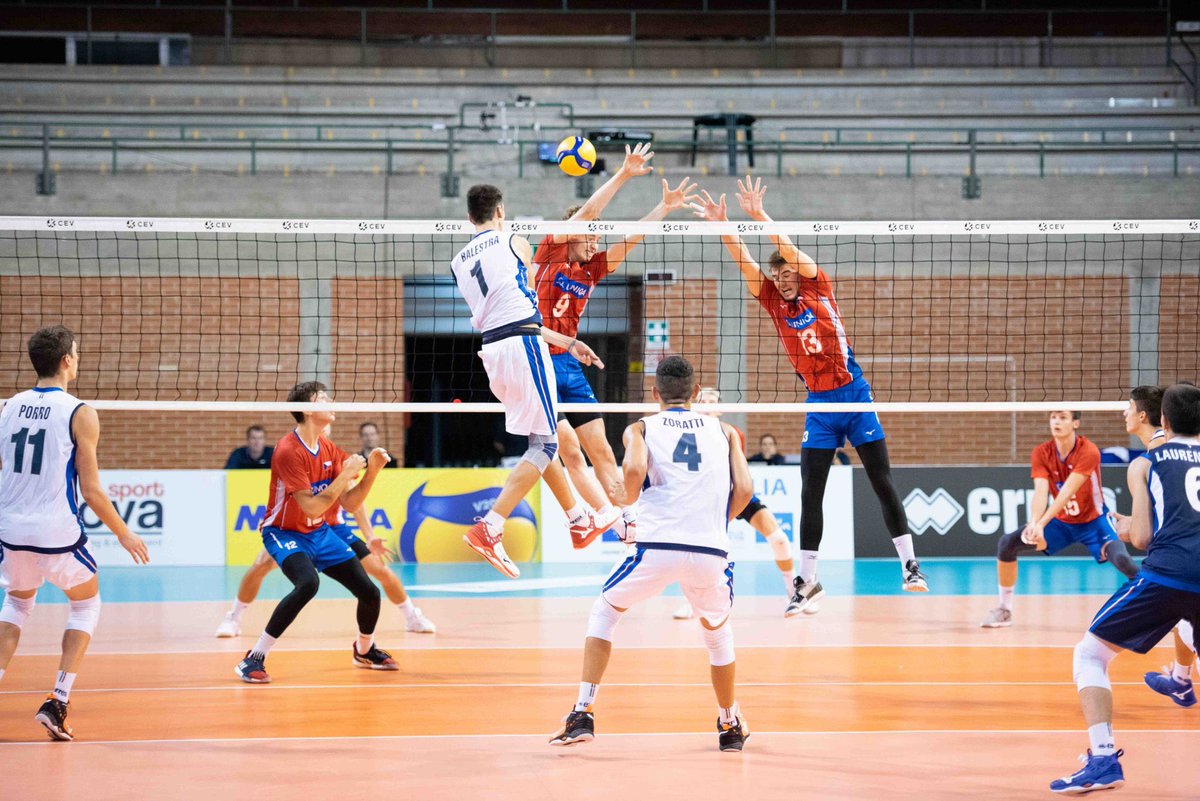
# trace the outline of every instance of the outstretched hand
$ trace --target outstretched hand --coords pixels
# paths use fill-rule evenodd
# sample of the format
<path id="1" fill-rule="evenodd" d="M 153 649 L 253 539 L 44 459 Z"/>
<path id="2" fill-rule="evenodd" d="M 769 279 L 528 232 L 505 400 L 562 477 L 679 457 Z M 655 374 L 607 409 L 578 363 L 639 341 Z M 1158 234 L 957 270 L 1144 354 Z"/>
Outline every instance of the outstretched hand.
<path id="1" fill-rule="evenodd" d="M 629 145 L 625 146 L 626 157 L 619 171 L 625 175 L 634 177 L 648 174 L 654 170 L 648 163 L 654 155 L 649 142 L 642 142 L 637 144 L 631 149 Z"/>
<path id="2" fill-rule="evenodd" d="M 692 205 L 702 199 L 699 195 L 693 194 L 697 188 L 697 184 L 691 182 L 690 177 L 685 177 L 677 187 L 671 188 L 665 178 L 662 182 L 662 204 L 665 211 L 670 212 Z"/>
<path id="3" fill-rule="evenodd" d="M 739 192 L 735 195 L 743 211 L 753 219 L 760 219 L 766 215 L 763 200 L 766 191 L 766 187 L 761 178 L 752 178 L 748 174 L 743 183 L 739 178 L 738 185 Z"/>
<path id="4" fill-rule="evenodd" d="M 695 215 L 706 221 L 717 222 L 723 222 L 728 221 L 725 194 L 721 194 L 718 201 L 714 201 L 706 190 L 701 190 L 703 201 L 689 204 Z"/>
<path id="5" fill-rule="evenodd" d="M 599 369 L 604 369 L 604 364 L 595 352 L 587 345 L 580 341 L 576 340 L 567 351 L 582 364 L 585 366 L 595 366 Z"/>

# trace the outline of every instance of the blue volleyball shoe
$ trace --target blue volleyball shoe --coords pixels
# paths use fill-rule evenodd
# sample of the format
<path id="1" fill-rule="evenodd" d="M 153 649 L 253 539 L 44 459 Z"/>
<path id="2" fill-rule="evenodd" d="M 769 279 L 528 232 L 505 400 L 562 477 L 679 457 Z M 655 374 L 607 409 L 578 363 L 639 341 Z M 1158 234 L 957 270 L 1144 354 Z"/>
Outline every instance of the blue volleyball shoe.
<path id="1" fill-rule="evenodd" d="M 1119 761 L 1124 752 L 1120 750 L 1109 756 L 1094 756 L 1089 749 L 1087 756 L 1080 756 L 1080 761 L 1085 763 L 1084 768 L 1072 775 L 1051 782 L 1049 789 L 1054 793 L 1070 795 L 1081 795 L 1100 790 L 1120 788 L 1124 783 L 1123 771 Z"/>
<path id="2" fill-rule="evenodd" d="M 1197 700 L 1192 681 L 1179 681 L 1174 678 L 1169 669 L 1162 672 L 1151 672 L 1144 675 L 1145 684 L 1155 692 L 1171 698 L 1178 706 L 1186 708 L 1196 705 Z"/>

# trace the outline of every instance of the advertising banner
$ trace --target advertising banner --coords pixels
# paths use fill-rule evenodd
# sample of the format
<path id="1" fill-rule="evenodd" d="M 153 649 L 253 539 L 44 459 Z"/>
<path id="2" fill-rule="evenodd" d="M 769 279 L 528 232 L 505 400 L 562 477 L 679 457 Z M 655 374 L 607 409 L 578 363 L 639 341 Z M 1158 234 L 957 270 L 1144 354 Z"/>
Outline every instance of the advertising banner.
<path id="1" fill-rule="evenodd" d="M 1028 507 L 1034 494 L 1029 466 L 1015 467 L 926 467 L 892 468 L 892 475 L 905 508 L 918 557 L 953 556 L 995 556 L 999 536 L 1023 527 L 1028 520 Z M 878 501 L 864 474 L 854 482 L 855 555 L 859 557 L 895 557 L 895 551 L 884 524 Z M 1126 482 L 1126 466 L 1105 464 L 1100 472 L 1107 509 L 1128 514 L 1130 503 Z M 1068 555 L 1088 555 L 1085 548 L 1075 545 L 1061 552 Z"/>
<path id="2" fill-rule="evenodd" d="M 413 469 L 381 471 L 364 506 L 373 529 L 404 562 L 469 562 L 480 558 L 463 543 L 463 535 L 476 519 L 489 511 L 510 471 L 497 468 L 476 469 Z M 249 565 L 263 547 L 259 528 L 265 516 L 269 485 L 269 470 L 255 471 L 230 471 L 226 473 L 226 546 L 229 565 Z M 507 519 L 504 547 L 511 558 L 519 562 L 539 560 L 539 491 L 536 487 Z M 348 514 L 346 523 L 357 529 L 357 521 Z"/>
<path id="3" fill-rule="evenodd" d="M 154 471 L 100 470 L 100 480 L 115 508 L 128 527 L 146 541 L 152 565 L 160 566 L 219 566 L 225 563 L 225 543 L 222 534 L 222 500 L 224 492 L 224 474 L 220 471 L 158 470 Z M 89 539 L 88 547 L 100 566 L 130 566 L 134 561 L 86 504 L 82 506 L 84 530 Z"/>
<path id="4" fill-rule="evenodd" d="M 799 465 L 771 466 L 750 464 L 755 493 L 772 513 L 797 549 L 801 502 L 801 471 Z M 823 505 L 825 516 L 825 535 L 822 545 L 822 557 L 832 559 L 853 559 L 854 508 L 850 468 L 838 466 L 831 469 Z M 614 562 L 625 553 L 625 546 L 611 533 L 584 549 L 576 550 L 572 548 L 564 514 L 548 491 L 544 491 L 545 509 L 543 520 L 542 558 L 544 562 Z M 773 557 L 770 545 L 746 522 L 736 519 L 729 526 L 730 559 L 734 561 L 771 561 Z"/>

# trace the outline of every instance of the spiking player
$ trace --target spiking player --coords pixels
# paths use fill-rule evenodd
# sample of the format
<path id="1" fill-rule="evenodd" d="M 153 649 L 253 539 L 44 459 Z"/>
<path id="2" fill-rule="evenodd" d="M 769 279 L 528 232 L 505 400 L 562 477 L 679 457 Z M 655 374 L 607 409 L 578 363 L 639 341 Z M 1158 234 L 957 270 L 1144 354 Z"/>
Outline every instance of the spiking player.
<path id="1" fill-rule="evenodd" d="M 1183 618 L 1195 627 L 1200 621 L 1200 388 L 1177 383 L 1166 390 L 1162 400 L 1162 422 L 1168 441 L 1151 452 L 1149 459 L 1137 459 L 1130 466 L 1129 488 L 1133 494 L 1132 522 L 1125 536 L 1136 547 L 1148 550 L 1138 573 L 1103 605 L 1074 651 L 1074 672 L 1091 746 L 1082 770 L 1049 784 L 1055 793 L 1078 794 L 1123 786 L 1124 776 L 1112 729 L 1113 700 L 1108 665 L 1124 649 L 1145 655 Z"/>
<path id="2" fill-rule="evenodd" d="M 501 232 L 506 214 L 500 189 L 481 183 L 467 191 L 468 215 L 477 233 L 450 263 L 459 290 L 470 308 L 472 326 L 482 333 L 483 344 L 479 353 L 489 380 L 489 387 L 505 408 L 505 423 L 508 433 L 529 437 L 529 447 L 507 479 L 491 510 L 470 529 L 463 539 L 506 577 L 517 578 L 521 572 L 504 551 L 502 541 L 504 521 L 542 476 L 566 513 L 576 548 L 612 526 L 621 516 L 615 506 L 599 513 L 575 501 L 557 454 L 555 374 L 546 343 L 555 344 L 585 365 L 604 365 L 588 345 L 543 326 L 536 295 L 529 285 L 527 267 L 532 261 L 531 247 L 525 238 Z"/>
<path id="3" fill-rule="evenodd" d="M 371 451 L 368 458 L 344 452 L 323 435 L 324 430 L 334 422 L 336 415 L 329 411 L 293 411 L 298 426 L 277 443 L 272 459 L 268 505 L 262 528 L 263 545 L 294 587 L 277 605 L 257 643 L 234 670 L 246 683 L 267 683 L 271 680 L 265 669 L 265 659 L 274 644 L 318 591 L 321 572 L 341 584 L 357 598 L 358 637 L 352 648 L 353 665 L 378 670 L 398 670 L 395 660 L 373 642 L 380 609 L 380 590 L 369 580 L 353 548 L 334 531 L 342 507 L 361 509 L 378 474 L 391 457 L 381 447 Z M 292 403 L 330 403 L 325 384 L 314 381 L 295 385 L 286 399 Z"/>
<path id="4" fill-rule="evenodd" d="M 591 234 L 545 236 L 535 252 L 535 287 L 544 326 L 570 338 L 575 338 L 590 295 L 600 280 L 617 270 L 644 237 L 632 234 L 606 250 L 598 250 L 600 236 Z M 559 454 L 578 492 L 595 509 L 608 513 L 620 486 L 615 457 L 605 434 L 604 420 L 597 412 L 571 412 L 558 422 Z M 595 221 L 629 179 L 652 172 L 648 162 L 654 155 L 645 142 L 631 149 L 626 145 L 626 157 L 620 169 L 581 206 L 570 208 L 564 218 L 571 221 Z M 598 403 L 596 397 L 585 376 L 578 360 L 553 343 L 548 347 L 554 367 L 558 403 Z M 691 194 L 696 187 L 687 177 L 674 189 L 662 180 L 662 199 L 641 221 L 658 221 L 700 198 Z M 595 481 L 587 471 L 584 451 L 594 467 Z"/>
<path id="5" fill-rule="evenodd" d="M 1032 453 L 1032 476 L 1034 483 L 1034 495 L 1029 508 L 1029 522 L 1022 530 L 1010 532 L 1000 537 L 997 547 L 997 570 L 999 589 L 999 606 L 991 610 L 980 625 L 985 629 L 1012 626 L 1018 553 L 1040 550 L 1049 556 L 1075 543 L 1085 545 L 1097 563 L 1107 562 L 1127 577 L 1135 576 L 1137 568 L 1110 521 L 1103 501 L 1099 448 L 1079 433 L 1080 413 L 1070 411 L 1054 411 L 1048 416 L 1052 439 L 1036 447 Z M 1054 503 L 1047 503 L 1051 490 L 1055 494 Z"/>
<path id="6" fill-rule="evenodd" d="M 55 686 L 34 717 L 55 740 L 73 740 L 75 735 L 67 720 L 72 686 L 99 619 L 101 605 L 96 562 L 88 550 L 82 523 L 82 499 L 138 565 L 150 562 L 147 548 L 142 539 L 128 529 L 105 493 L 99 478 L 97 456 L 100 429 L 97 412 L 66 391 L 78 374 L 79 350 L 73 333 L 61 325 L 38 330 L 28 341 L 27 352 L 38 377 L 35 387 L 12 397 L 0 411 L 0 584 L 7 591 L 0 613 L 0 680 L 17 648 L 22 629 L 35 606 L 36 591 L 47 580 L 65 593 L 69 606 Z"/>
<path id="7" fill-rule="evenodd" d="M 624 499 L 636 505 L 636 529 L 625 527 L 624 539 L 635 542 L 635 550 L 608 578 L 589 618 L 581 682 L 577 702 L 549 743 L 561 746 L 590 742 L 595 736 L 592 705 L 611 654 L 613 632 L 626 609 L 655 596 L 676 581 L 700 615 L 718 707 L 719 749 L 740 751 L 750 732 L 735 698 L 735 655 L 730 615 L 734 598 L 732 564 L 728 560 L 729 509 L 743 509 L 753 493 L 748 466 L 733 428 L 689 408 L 698 388 L 691 365 L 680 356 L 669 356 L 658 365 L 653 394 L 662 411 L 632 424 L 623 434 L 626 451 L 623 465 Z"/>
<path id="8" fill-rule="evenodd" d="M 785 581 L 786 596 L 790 597 L 793 590 L 795 577 L 791 542 L 775 517 L 757 495 L 753 495 L 746 506 L 736 517 L 751 525 L 770 545 L 777 565 Z M 720 397 L 717 388 L 707 387 L 701 389 L 697 398 L 697 404 L 702 414 L 716 418 L 721 416 L 720 412 L 702 411 L 703 405 L 719 403 Z M 675 619 L 690 619 L 693 615 L 691 604 L 685 602 L 673 615 Z M 744 454 L 746 449 L 745 434 L 732 424 L 725 424 L 737 434 L 740 447 Z M 802 611 L 810 616 L 819 612 L 819 602 L 804 605 Z M 785 611 L 785 617 L 792 617 L 799 612 L 790 603 Z"/>
<path id="9" fill-rule="evenodd" d="M 1167 441 L 1161 425 L 1161 412 L 1162 388 L 1155 386 L 1138 386 L 1131 392 L 1129 405 L 1123 414 L 1127 432 L 1138 438 L 1147 450 L 1133 461 L 1126 475 L 1131 488 L 1134 482 L 1145 483 L 1147 466 L 1152 463 L 1151 452 Z M 1189 621 L 1181 620 L 1173 633 L 1175 661 L 1160 672 L 1145 673 L 1144 682 L 1156 692 L 1170 698 L 1176 705 L 1187 708 L 1197 704 L 1191 676 L 1192 667 L 1197 659 L 1193 648 L 1194 632 Z M 1131 524 L 1132 517 L 1115 514 L 1118 533 L 1128 537 L 1128 528 Z M 1139 470 L 1132 469 L 1135 464 Z"/>
<path id="10" fill-rule="evenodd" d="M 788 358 L 807 390 L 807 402 L 872 402 L 872 391 L 854 357 L 838 308 L 829 276 L 785 235 L 771 235 L 777 249 L 770 257 L 770 281 L 739 237 L 725 234 L 721 240 L 744 277 L 748 289 L 771 318 Z M 928 592 L 928 583 L 915 556 L 912 535 L 908 531 L 906 513 L 893 482 L 883 428 L 875 413 L 807 413 L 801 451 L 802 503 L 800 526 L 800 562 L 788 614 L 795 614 L 825 595 L 817 576 L 818 549 L 823 535 L 823 501 L 829 473 L 838 449 L 847 439 L 857 452 L 879 503 L 902 567 L 902 588 L 909 592 Z M 766 190 L 761 179 L 738 182 L 740 207 L 754 220 L 770 222 L 762 201 Z M 725 195 L 717 202 L 704 192 L 705 202 L 693 206 L 697 216 L 712 221 L 727 221 Z"/>
<path id="11" fill-rule="evenodd" d="M 384 541 L 375 535 L 365 506 L 351 512 L 358 527 L 363 532 L 363 539 L 357 537 L 346 521 L 345 512 L 339 502 L 336 506 L 338 523 L 332 527 L 335 534 L 347 544 L 362 563 L 367 574 L 379 584 L 390 601 L 406 616 L 405 631 L 416 633 L 436 633 L 436 627 L 411 600 L 398 576 L 388 568 L 386 563 L 391 557 Z M 216 638 L 230 638 L 239 636 L 241 619 L 247 609 L 256 598 L 266 576 L 279 565 L 264 548 L 242 578 L 233 605 L 216 630 Z M 328 428 L 322 433 L 327 437 L 331 434 Z"/>

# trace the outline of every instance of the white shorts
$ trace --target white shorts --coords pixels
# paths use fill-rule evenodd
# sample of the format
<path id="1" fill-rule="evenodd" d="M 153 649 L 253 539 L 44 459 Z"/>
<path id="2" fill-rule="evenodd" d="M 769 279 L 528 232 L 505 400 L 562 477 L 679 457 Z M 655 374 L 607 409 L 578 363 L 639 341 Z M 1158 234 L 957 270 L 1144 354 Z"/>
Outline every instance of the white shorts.
<path id="1" fill-rule="evenodd" d="M 673 583 L 678 582 L 686 598 L 700 616 L 711 625 L 720 625 L 731 612 L 734 597 L 733 580 L 733 563 L 715 554 L 676 550 L 667 550 L 637 546 L 633 554 L 617 565 L 606 581 L 602 593 L 604 600 L 616 608 L 625 609 L 656 596 Z"/>
<path id="2" fill-rule="evenodd" d="M 63 590 L 67 590 L 87 582 L 97 573 L 97 563 L 84 544 L 69 552 L 54 554 L 46 554 L 0 548 L 0 587 L 6 590 L 25 591 L 39 588 L 46 581 Z"/>
<path id="3" fill-rule="evenodd" d="M 504 406 L 506 431 L 515 435 L 538 434 L 551 437 L 556 431 L 557 421 L 556 403 L 557 388 L 553 365 L 545 341 L 539 336 L 513 336 L 481 346 L 480 355 L 490 382 L 490 389 Z"/>

